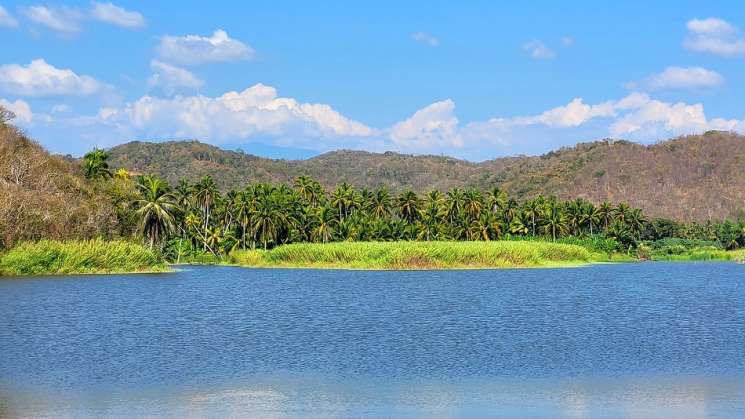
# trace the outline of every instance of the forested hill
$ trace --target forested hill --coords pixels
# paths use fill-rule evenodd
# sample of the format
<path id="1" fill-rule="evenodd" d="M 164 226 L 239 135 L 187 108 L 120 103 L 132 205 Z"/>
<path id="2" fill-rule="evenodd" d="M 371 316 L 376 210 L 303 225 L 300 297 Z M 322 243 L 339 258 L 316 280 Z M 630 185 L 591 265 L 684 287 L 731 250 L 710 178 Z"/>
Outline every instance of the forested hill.
<path id="1" fill-rule="evenodd" d="M 211 175 L 222 189 L 235 188 L 254 181 L 289 182 L 296 176 L 304 174 L 316 179 L 329 189 L 344 181 L 358 187 L 376 188 L 384 185 L 395 191 L 409 188 L 421 192 L 433 189 L 446 190 L 453 187 L 476 187 L 484 189 L 499 185 L 512 196 L 522 199 L 541 194 L 567 199 L 582 197 L 597 202 L 608 200 L 615 202 L 625 201 L 644 210 L 647 215 L 683 219 L 700 219 L 733 217 L 745 209 L 745 137 L 723 132 L 710 132 L 703 135 L 682 137 L 647 146 L 625 141 L 599 141 L 560 149 L 538 157 L 508 157 L 477 163 L 439 156 L 412 156 L 388 152 L 381 154 L 356 151 L 335 151 L 305 160 L 289 161 L 262 158 L 239 152 L 225 150 L 195 141 L 154 143 L 132 142 L 111 148 L 111 165 L 140 173 L 156 173 L 173 183 L 183 176 L 193 181 L 205 175 Z"/>

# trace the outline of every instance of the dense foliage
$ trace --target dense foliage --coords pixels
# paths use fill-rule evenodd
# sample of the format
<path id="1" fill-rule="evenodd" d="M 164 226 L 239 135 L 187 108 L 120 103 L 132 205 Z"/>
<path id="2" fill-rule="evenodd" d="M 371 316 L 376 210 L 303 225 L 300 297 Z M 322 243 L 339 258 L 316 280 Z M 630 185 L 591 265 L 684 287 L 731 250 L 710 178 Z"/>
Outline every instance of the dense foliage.
<path id="1" fill-rule="evenodd" d="M 626 202 L 633 207 L 641 208 L 648 217 L 665 217 L 683 220 L 700 220 L 735 218 L 745 214 L 745 173 L 741 170 L 745 157 L 745 136 L 733 133 L 712 131 L 646 145 L 625 141 L 605 140 L 565 147 L 540 156 L 503 157 L 476 163 L 443 156 L 398 154 L 394 152 L 378 153 L 344 150 L 329 152 L 309 159 L 289 161 L 263 158 L 194 141 L 174 141 L 158 143 L 134 142 L 117 146 L 110 150 L 112 167 L 124 167 L 134 172 L 156 174 L 174 186 L 182 177 L 193 183 L 209 174 L 221 190 L 240 189 L 251 183 L 285 183 L 302 174 L 319 181 L 325 189 L 332 190 L 339 184 L 346 182 L 358 188 L 377 189 L 384 186 L 395 195 L 408 189 L 421 193 L 435 189 L 442 191 L 471 187 L 485 191 L 496 185 L 519 202 L 542 195 L 568 200 L 580 197 L 595 203 L 606 201 Z"/>
<path id="2" fill-rule="evenodd" d="M 630 251 L 644 241 L 654 241 L 671 237 L 717 241 L 717 247 L 731 249 L 745 245 L 745 224 L 727 221 L 720 223 L 684 224 L 662 219 L 647 220 L 641 210 L 622 203 L 615 205 L 605 201 L 597 205 L 582 199 L 567 201 L 542 196 L 519 202 L 497 187 L 484 191 L 472 188 L 453 188 L 444 193 L 436 190 L 420 195 L 409 189 L 394 195 L 385 186 L 375 190 L 357 189 L 345 182 L 328 192 L 316 181 L 305 176 L 296 177 L 292 186 L 257 183 L 222 194 L 211 177 L 207 176 L 193 184 L 183 179 L 174 187 L 155 175 L 142 175 L 135 180 L 139 194 L 134 207 L 140 223 L 140 233 L 152 245 L 162 245 L 173 260 L 208 252 L 220 257 L 236 249 L 270 248 L 282 244 L 303 242 L 366 241 L 474 241 L 536 239 L 570 242 L 574 240 L 601 252 Z"/>
<path id="3" fill-rule="evenodd" d="M 0 257 L 0 274 L 5 275 L 69 274 L 104 273 L 119 273 L 166 270 L 167 268 L 161 255 L 137 243 L 122 241 L 105 241 L 101 240 L 79 241 L 62 241 L 43 240 L 36 242 L 22 243 Z"/>

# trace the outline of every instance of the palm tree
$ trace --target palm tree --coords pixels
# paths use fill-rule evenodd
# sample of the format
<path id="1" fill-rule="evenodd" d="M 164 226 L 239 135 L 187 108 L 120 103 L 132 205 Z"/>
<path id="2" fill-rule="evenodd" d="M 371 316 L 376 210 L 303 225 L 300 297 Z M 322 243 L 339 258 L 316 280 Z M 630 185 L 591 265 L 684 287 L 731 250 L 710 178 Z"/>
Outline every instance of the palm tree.
<path id="1" fill-rule="evenodd" d="M 109 157 L 108 153 L 104 149 L 94 148 L 94 150 L 85 154 L 83 158 L 83 170 L 86 178 L 90 179 L 103 178 L 111 178 L 112 174 L 107 161 Z"/>
<path id="2" fill-rule="evenodd" d="M 420 210 L 419 220 L 417 223 L 417 239 L 428 241 L 439 237 L 441 230 L 442 217 L 443 215 L 442 210 L 439 204 L 439 200 L 437 194 L 430 193 L 424 209 Z"/>
<path id="3" fill-rule="evenodd" d="M 625 223 L 631 212 L 631 208 L 627 203 L 623 202 L 618 205 L 618 206 L 614 211 L 614 213 L 615 219 L 623 223 Z"/>
<path id="4" fill-rule="evenodd" d="M 298 193 L 304 200 L 312 205 L 315 205 L 317 196 L 316 197 L 317 189 L 315 183 L 317 183 L 307 176 L 303 175 L 302 176 L 296 177 L 294 181 L 295 188 Z"/>
<path id="5" fill-rule="evenodd" d="M 333 238 L 334 229 L 333 227 L 336 223 L 335 214 L 333 209 L 325 206 L 319 207 L 315 214 L 316 227 L 312 231 L 311 236 L 312 240 L 321 240 L 324 244 Z"/>
<path id="6" fill-rule="evenodd" d="M 584 201 L 578 198 L 577 200 L 567 203 L 565 210 L 567 221 L 567 226 L 570 234 L 575 236 L 579 236 L 581 232 L 581 228 L 584 208 Z"/>
<path id="7" fill-rule="evenodd" d="M 582 213 L 582 223 L 589 227 L 590 235 L 593 236 L 594 234 L 594 226 L 599 224 L 601 218 L 601 214 L 598 208 L 590 202 L 587 202 Z"/>
<path id="8" fill-rule="evenodd" d="M 353 206 L 355 205 L 355 189 L 349 184 L 345 182 L 336 188 L 331 197 L 331 204 L 338 212 L 340 221 L 343 221 L 345 217 L 349 215 Z"/>
<path id="9" fill-rule="evenodd" d="M 501 238 L 502 230 L 501 224 L 492 211 L 482 211 L 478 218 L 471 222 L 469 231 L 471 240 L 483 240 L 488 241 L 493 238 L 497 239 Z"/>
<path id="10" fill-rule="evenodd" d="M 445 202 L 446 212 L 446 216 L 449 222 L 453 223 L 461 214 L 463 208 L 464 202 L 464 196 L 463 191 L 456 187 L 449 190 L 446 194 Z"/>
<path id="11" fill-rule="evenodd" d="M 598 208 L 598 214 L 600 218 L 601 218 L 603 222 L 604 230 L 608 230 L 610 222 L 612 219 L 614 212 L 613 205 L 607 201 L 603 201 Z"/>
<path id="12" fill-rule="evenodd" d="M 376 218 L 381 218 L 386 217 L 390 215 L 391 198 L 389 193 L 386 187 L 382 187 L 375 191 L 375 192 L 370 198 L 369 210 L 370 210 L 372 216 Z"/>
<path id="13" fill-rule="evenodd" d="M 487 202 L 489 206 L 493 212 L 503 211 L 506 207 L 508 201 L 508 197 L 506 193 L 498 187 L 493 187 L 489 192 L 487 196 Z"/>
<path id="14" fill-rule="evenodd" d="M 565 216 L 559 203 L 553 201 L 549 203 L 543 218 L 543 229 L 545 234 L 550 234 L 553 242 L 557 237 L 565 233 L 567 229 L 567 221 Z"/>
<path id="15" fill-rule="evenodd" d="M 526 235 L 529 231 L 523 222 L 523 221 L 519 215 L 516 215 L 512 220 L 509 227 L 510 234 L 522 235 Z"/>
<path id="16" fill-rule="evenodd" d="M 481 194 L 478 190 L 472 189 L 468 189 L 464 195 L 464 210 L 467 215 L 472 219 L 476 219 L 480 216 L 483 206 L 483 200 Z"/>
<path id="17" fill-rule="evenodd" d="M 414 222 L 417 218 L 420 207 L 420 201 L 416 194 L 410 190 L 401 193 L 398 198 L 398 208 L 402 218 L 410 224 Z"/>
<path id="18" fill-rule="evenodd" d="M 202 212 L 203 228 L 204 233 L 206 237 L 208 228 L 210 224 L 211 211 L 215 200 L 219 198 L 219 192 L 215 183 L 209 175 L 205 175 L 194 187 L 195 197 Z M 206 250 L 207 245 L 205 241 L 204 249 Z"/>
<path id="19" fill-rule="evenodd" d="M 539 217 L 542 210 L 542 205 L 538 199 L 533 199 L 525 202 L 523 206 L 523 214 L 526 218 L 530 219 L 531 225 L 531 232 L 534 237 L 536 234 L 536 219 Z"/>
<path id="20" fill-rule="evenodd" d="M 150 248 L 153 248 L 155 243 L 159 243 L 166 239 L 175 229 L 175 213 L 177 209 L 174 198 L 169 191 L 168 184 L 156 176 L 150 175 L 145 175 L 138 180 L 137 187 L 141 196 L 136 202 L 136 212 L 140 219 L 140 232 L 149 240 Z"/>
<path id="21" fill-rule="evenodd" d="M 251 216 L 255 209 L 255 203 L 252 191 L 245 190 L 240 192 L 234 202 L 233 207 L 234 212 L 240 226 L 241 232 L 240 240 L 244 250 L 246 247 L 246 242 L 247 230 L 251 220 Z"/>

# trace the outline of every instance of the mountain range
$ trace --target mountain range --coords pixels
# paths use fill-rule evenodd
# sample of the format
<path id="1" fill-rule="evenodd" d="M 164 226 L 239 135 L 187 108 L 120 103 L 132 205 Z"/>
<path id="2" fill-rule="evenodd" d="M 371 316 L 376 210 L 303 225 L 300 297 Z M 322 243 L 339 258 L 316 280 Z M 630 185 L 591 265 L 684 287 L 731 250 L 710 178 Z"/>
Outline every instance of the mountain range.
<path id="1" fill-rule="evenodd" d="M 684 136 L 649 145 L 644 145 L 628 141 L 602 140 L 559 149 L 540 156 L 522 156 L 498 158 L 477 163 L 444 156 L 399 154 L 394 152 L 378 153 L 346 150 L 334 151 L 303 160 L 285 160 L 264 158 L 238 151 L 227 150 L 196 141 L 145 142 L 135 141 L 113 147 L 110 152 L 112 166 L 125 168 L 134 173 L 155 173 L 175 184 L 181 177 L 194 181 L 205 175 L 211 175 L 222 189 L 239 188 L 250 182 L 291 182 L 298 175 L 308 175 L 329 189 L 345 181 L 357 187 L 374 188 L 385 186 L 395 192 L 407 189 L 423 192 L 433 189 L 446 190 L 453 187 L 502 188 L 515 198 L 524 199 L 539 195 L 554 195 L 562 199 L 581 197 L 596 202 L 604 201 L 623 202 L 643 209 L 648 216 L 692 220 L 717 219 L 742 216 L 745 212 L 745 137 L 729 132 L 712 131 L 701 135 Z"/>

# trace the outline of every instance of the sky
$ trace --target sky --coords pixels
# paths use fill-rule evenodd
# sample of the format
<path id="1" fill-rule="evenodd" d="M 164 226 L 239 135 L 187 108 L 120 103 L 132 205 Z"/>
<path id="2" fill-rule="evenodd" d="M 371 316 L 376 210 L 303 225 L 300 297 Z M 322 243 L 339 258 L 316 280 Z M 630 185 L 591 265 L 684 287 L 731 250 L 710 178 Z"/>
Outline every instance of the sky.
<path id="1" fill-rule="evenodd" d="M 94 147 L 109 147 L 133 140 L 154 141 L 192 139 L 270 157 L 299 158 L 338 149 L 446 155 L 477 161 L 518 154 L 537 155 L 561 147 L 604 138 L 626 139 L 647 144 L 712 129 L 745 132 L 745 5 L 740 1 L 534 1 L 530 2 L 450 1 L 303 2 L 299 1 L 118 1 L 17 2 L 0 0 L 0 104 L 16 113 L 15 123 L 53 152 L 79 156 Z"/>

